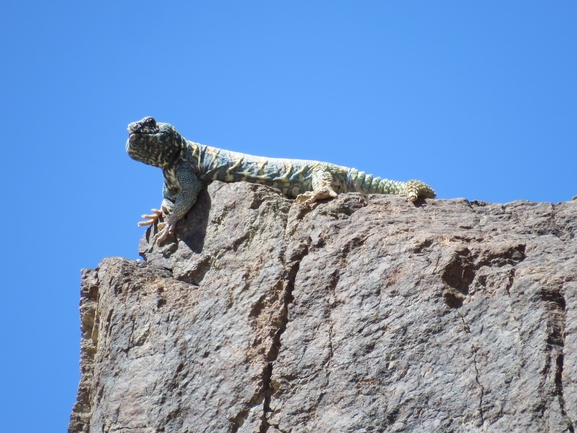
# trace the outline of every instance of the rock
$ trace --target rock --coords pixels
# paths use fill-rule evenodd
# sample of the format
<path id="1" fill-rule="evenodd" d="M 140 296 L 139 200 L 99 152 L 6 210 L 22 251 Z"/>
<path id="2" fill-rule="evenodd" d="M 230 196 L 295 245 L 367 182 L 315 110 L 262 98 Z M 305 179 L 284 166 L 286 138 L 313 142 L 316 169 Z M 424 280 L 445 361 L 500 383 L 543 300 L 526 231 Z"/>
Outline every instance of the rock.
<path id="1" fill-rule="evenodd" d="M 139 247 L 145 263 L 118 258 L 106 258 L 96 270 L 83 270 L 81 290 L 81 381 L 68 432 L 196 432 L 546 432 L 574 432 L 577 417 L 577 201 L 556 204 L 519 201 L 503 205 L 464 200 L 426 200 L 414 204 L 401 196 L 345 194 L 309 209 L 301 207 L 270 188 L 254 184 L 214 182 L 200 195 L 198 203 L 177 228 L 177 237 L 159 247 L 153 242 L 154 229 L 149 229 Z"/>

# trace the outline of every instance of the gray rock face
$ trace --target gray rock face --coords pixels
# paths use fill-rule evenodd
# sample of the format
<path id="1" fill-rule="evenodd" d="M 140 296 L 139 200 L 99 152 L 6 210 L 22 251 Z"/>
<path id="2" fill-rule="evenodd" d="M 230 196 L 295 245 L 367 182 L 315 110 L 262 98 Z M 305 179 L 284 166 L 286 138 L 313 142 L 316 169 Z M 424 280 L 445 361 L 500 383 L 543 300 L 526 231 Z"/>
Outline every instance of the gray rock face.
<path id="1" fill-rule="evenodd" d="M 306 210 L 269 188 L 245 183 L 215 183 L 202 193 L 197 204 L 178 228 L 178 240 L 155 246 L 150 229 L 139 246 L 146 263 L 117 258 L 106 258 L 96 270 L 83 270 L 80 307 L 82 322 L 81 361 L 82 377 L 69 428 L 70 432 L 150 433 L 199 432 L 574 432 L 577 418 L 577 201 L 556 204 L 515 202 L 504 205 L 458 200 L 429 200 L 414 205 L 403 197 L 345 194 Z"/>

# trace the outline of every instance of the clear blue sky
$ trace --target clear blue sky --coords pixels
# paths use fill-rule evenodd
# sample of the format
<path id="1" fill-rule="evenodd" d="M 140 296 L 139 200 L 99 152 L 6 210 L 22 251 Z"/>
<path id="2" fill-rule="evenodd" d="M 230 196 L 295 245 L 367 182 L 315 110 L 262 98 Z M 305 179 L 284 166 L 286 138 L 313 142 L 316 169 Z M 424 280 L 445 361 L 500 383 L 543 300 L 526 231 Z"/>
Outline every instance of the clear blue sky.
<path id="1" fill-rule="evenodd" d="M 2 141 L 1 178 L 5 241 L 1 249 L 2 311 L 0 318 L 0 431 L 13 432 L 62 432 L 66 429 L 79 378 L 79 270 L 95 266 L 106 256 L 137 258 L 137 243 L 144 230 L 136 227 L 140 214 L 161 203 L 161 171 L 132 161 L 125 153 L 126 125 L 149 114 L 175 125 L 187 138 L 210 145 L 258 155 L 325 160 L 396 180 L 421 179 L 431 184 L 443 199 L 462 197 L 502 203 L 519 199 L 556 202 L 570 200 L 577 192 L 577 3 L 573 1 L 245 1 L 241 2 L 147 1 L 7 1 L 0 15 L 0 56 Z"/>

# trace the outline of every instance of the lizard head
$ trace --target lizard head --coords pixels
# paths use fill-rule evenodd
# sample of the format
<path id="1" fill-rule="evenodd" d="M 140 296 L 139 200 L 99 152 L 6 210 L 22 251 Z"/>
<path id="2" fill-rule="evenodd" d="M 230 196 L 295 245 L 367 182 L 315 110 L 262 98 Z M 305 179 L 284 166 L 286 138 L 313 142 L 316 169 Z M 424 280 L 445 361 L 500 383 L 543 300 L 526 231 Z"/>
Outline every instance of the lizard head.
<path id="1" fill-rule="evenodd" d="M 171 124 L 156 122 L 154 118 L 145 116 L 142 120 L 128 124 L 129 137 L 126 144 L 126 150 L 130 157 L 146 164 L 163 168 L 171 164 L 181 149 L 182 137 Z"/>

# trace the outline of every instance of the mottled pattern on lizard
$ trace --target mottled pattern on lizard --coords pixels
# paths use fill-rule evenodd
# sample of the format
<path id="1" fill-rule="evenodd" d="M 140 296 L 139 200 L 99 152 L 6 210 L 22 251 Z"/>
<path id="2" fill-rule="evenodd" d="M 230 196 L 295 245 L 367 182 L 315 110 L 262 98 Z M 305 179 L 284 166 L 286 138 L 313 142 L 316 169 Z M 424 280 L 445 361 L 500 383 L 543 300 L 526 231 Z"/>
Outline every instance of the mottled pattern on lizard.
<path id="1" fill-rule="evenodd" d="M 172 125 L 155 121 L 152 117 L 147 117 L 142 120 L 128 124 L 129 138 L 126 144 L 126 149 L 130 157 L 143 163 L 161 168 L 164 175 L 163 199 L 161 210 L 153 209 L 153 214 L 142 216 L 149 219 L 138 225 L 152 225 L 164 213 L 168 215 L 167 222 L 159 224 L 158 244 L 174 233 L 176 224 L 192 208 L 203 185 L 215 180 L 230 182 L 246 181 L 266 185 L 276 188 L 289 198 L 295 198 L 298 202 L 309 205 L 319 200 L 336 197 L 338 193 L 353 192 L 384 194 L 406 194 L 411 201 L 416 201 L 419 197 L 434 198 L 436 193 L 426 184 L 417 180 L 402 182 L 377 178 L 355 169 L 317 161 L 260 157 L 216 148 L 189 141 L 182 137 Z"/>

